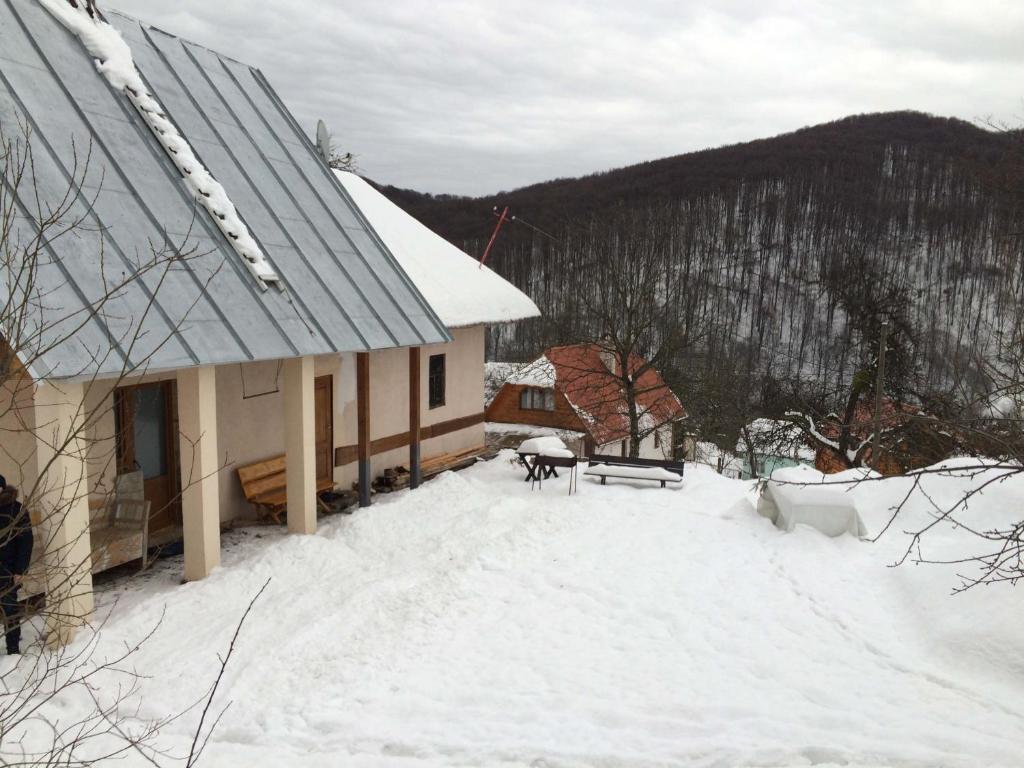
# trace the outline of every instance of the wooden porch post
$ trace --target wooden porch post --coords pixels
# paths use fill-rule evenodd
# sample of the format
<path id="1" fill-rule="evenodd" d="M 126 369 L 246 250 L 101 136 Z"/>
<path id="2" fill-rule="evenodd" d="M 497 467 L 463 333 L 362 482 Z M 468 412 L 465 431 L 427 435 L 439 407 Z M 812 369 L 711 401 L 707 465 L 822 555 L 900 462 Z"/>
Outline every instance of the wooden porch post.
<path id="1" fill-rule="evenodd" d="M 370 428 L 369 353 L 361 352 L 357 354 L 357 410 L 358 432 L 358 467 L 359 503 L 361 507 L 370 506 Z"/>
<path id="2" fill-rule="evenodd" d="M 78 628 L 86 623 L 93 611 L 91 565 L 90 518 L 88 504 L 87 444 L 84 438 L 84 387 L 81 383 L 44 382 L 35 391 L 36 452 L 38 475 L 38 499 L 40 522 L 36 535 L 42 534 L 44 543 L 44 573 L 46 596 L 46 641 L 52 647 L 62 646 L 72 640 Z"/>
<path id="3" fill-rule="evenodd" d="M 420 371 L 421 355 L 419 347 L 409 347 L 409 409 L 410 451 L 409 455 L 410 469 L 410 488 L 417 488 L 420 484 L 422 479 L 421 468 L 420 436 L 420 404 L 421 396 Z"/>

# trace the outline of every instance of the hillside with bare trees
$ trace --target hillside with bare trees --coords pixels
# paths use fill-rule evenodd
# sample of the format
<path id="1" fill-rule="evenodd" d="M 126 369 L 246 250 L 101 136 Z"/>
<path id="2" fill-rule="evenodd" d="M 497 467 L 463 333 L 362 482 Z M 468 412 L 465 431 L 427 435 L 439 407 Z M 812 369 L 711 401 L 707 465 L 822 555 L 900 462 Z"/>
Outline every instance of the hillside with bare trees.
<path id="1" fill-rule="evenodd" d="M 484 198 L 464 198 L 385 188 L 386 195 L 471 255 L 480 256 L 495 226 L 494 208 L 508 205 L 518 219 L 501 230 L 487 264 L 535 298 L 545 316 L 492 334 L 488 355 L 493 359 L 526 359 L 545 347 L 606 334 L 606 313 L 594 313 L 610 265 L 624 254 L 656 264 L 666 277 L 653 294 L 673 297 L 646 341 L 655 350 L 665 338 L 685 340 L 664 355 L 666 375 L 699 415 L 702 401 L 721 409 L 723 391 L 737 400 L 731 419 L 781 410 L 797 399 L 827 408 L 843 400 L 851 381 L 875 353 L 881 320 L 890 325 L 888 394 L 922 402 L 952 392 L 967 402 L 989 387 L 986 370 L 1014 351 L 1024 296 L 1024 150 L 1020 131 L 991 130 L 958 120 L 903 112 L 851 117 L 772 138 L 658 160 L 577 179 L 556 180 Z"/>

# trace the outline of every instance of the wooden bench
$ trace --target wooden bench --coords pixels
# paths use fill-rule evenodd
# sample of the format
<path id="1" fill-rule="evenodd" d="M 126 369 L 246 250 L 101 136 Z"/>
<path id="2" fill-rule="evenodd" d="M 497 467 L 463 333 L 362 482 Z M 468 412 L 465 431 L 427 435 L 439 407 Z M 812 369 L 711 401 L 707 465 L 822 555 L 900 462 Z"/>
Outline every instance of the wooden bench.
<path id="1" fill-rule="evenodd" d="M 607 477 L 625 479 L 658 481 L 663 489 L 668 482 L 681 483 L 685 468 L 685 461 L 679 461 L 635 458 L 605 455 L 593 455 L 588 458 L 589 467 L 584 474 L 601 477 L 601 484 L 605 486 Z"/>
<path id="2" fill-rule="evenodd" d="M 260 509 L 278 525 L 282 522 L 281 517 L 287 507 L 286 466 L 286 455 L 280 455 L 244 466 L 238 467 L 237 472 L 246 500 Z M 327 512 L 327 507 L 319 497 L 320 493 L 334 489 L 333 479 L 325 478 L 317 481 L 316 490 L 318 504 Z"/>

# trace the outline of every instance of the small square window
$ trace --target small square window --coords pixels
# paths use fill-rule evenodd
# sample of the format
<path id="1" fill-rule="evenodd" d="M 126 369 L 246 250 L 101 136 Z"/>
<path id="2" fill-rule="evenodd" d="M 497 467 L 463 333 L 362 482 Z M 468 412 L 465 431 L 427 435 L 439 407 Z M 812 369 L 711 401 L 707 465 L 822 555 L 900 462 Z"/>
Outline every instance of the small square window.
<path id="1" fill-rule="evenodd" d="M 429 357 L 428 378 L 428 404 L 430 408 L 439 407 L 445 405 L 445 354 L 433 355 Z"/>

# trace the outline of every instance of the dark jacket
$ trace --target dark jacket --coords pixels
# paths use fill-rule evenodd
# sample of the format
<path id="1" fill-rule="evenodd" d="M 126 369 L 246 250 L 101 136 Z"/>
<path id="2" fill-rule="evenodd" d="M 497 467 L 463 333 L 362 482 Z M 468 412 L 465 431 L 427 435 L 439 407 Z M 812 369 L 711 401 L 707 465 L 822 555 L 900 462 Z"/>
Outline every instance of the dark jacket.
<path id="1" fill-rule="evenodd" d="M 0 490 L 0 577 L 24 574 L 29 567 L 33 545 L 33 535 L 31 523 L 28 513 L 17 500 L 18 493 L 17 488 L 9 485 Z"/>

